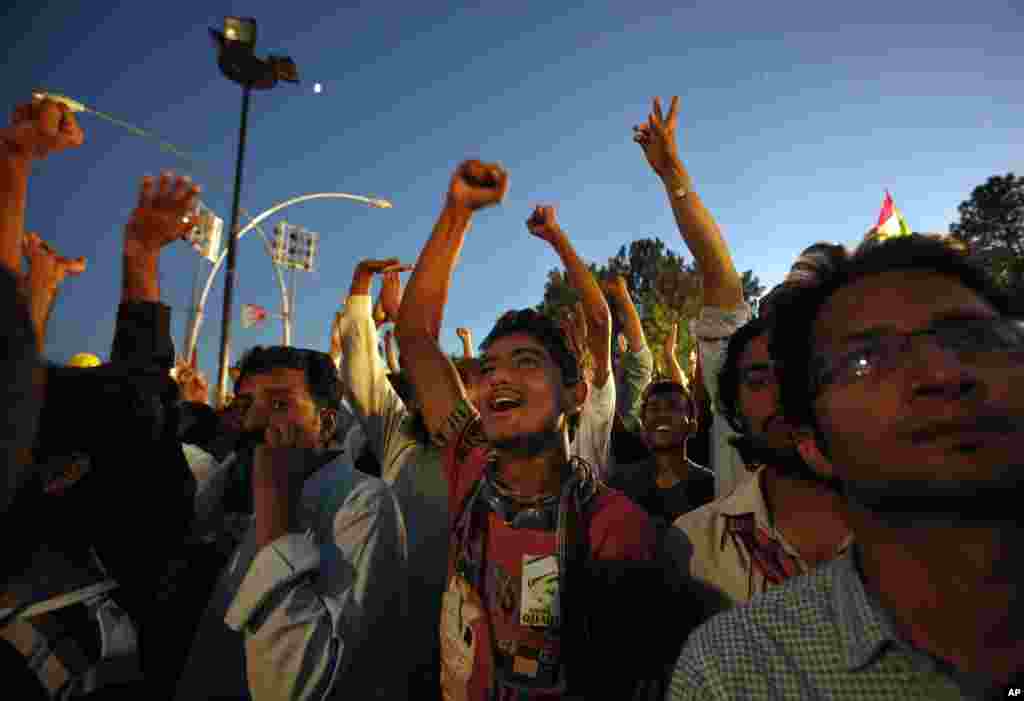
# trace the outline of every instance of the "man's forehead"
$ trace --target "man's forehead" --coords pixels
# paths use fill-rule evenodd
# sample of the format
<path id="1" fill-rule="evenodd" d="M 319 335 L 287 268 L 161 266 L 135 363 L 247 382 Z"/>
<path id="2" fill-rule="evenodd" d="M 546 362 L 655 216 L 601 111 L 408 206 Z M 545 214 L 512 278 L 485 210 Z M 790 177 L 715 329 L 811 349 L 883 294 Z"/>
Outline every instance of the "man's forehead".
<path id="1" fill-rule="evenodd" d="M 927 326 L 937 319 L 957 314 L 990 316 L 996 312 L 978 293 L 964 285 L 957 277 L 932 271 L 914 270 L 898 270 L 866 276 L 839 290 L 826 301 L 819 312 L 813 328 L 816 345 L 821 346 L 835 345 L 855 335 L 871 331 L 908 332 Z"/>
<path id="2" fill-rule="evenodd" d="M 548 355 L 546 348 L 538 341 L 527 334 L 515 333 L 496 339 L 481 353 L 481 360 L 495 359 L 521 353 L 534 353 L 544 356 Z"/>
<path id="3" fill-rule="evenodd" d="M 306 386 L 305 374 L 303 370 L 291 368 L 276 368 L 270 371 L 245 376 L 238 390 L 237 394 L 249 394 L 257 392 L 272 393 L 278 393 L 302 391 Z"/>

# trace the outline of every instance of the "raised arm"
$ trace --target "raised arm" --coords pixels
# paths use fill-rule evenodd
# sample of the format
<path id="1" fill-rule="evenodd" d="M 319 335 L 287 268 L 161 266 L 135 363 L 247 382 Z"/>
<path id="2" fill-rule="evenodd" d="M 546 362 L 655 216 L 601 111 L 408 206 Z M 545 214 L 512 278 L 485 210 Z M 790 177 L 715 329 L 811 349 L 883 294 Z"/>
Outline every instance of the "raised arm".
<path id="1" fill-rule="evenodd" d="M 578 256 L 565 233 L 557 223 L 554 206 L 537 206 L 527 222 L 527 227 L 531 234 L 549 243 L 559 256 L 566 270 L 568 282 L 580 295 L 587 324 L 587 342 L 594 364 L 594 387 L 604 387 L 610 375 L 611 361 L 611 319 L 608 305 L 595 278 L 586 265 Z"/>
<path id="2" fill-rule="evenodd" d="M 650 165 L 665 186 L 680 233 L 695 259 L 703 277 L 704 306 L 726 309 L 733 309 L 743 304 L 742 285 L 725 241 L 713 217 L 694 190 L 693 182 L 679 155 L 675 135 L 678 116 L 678 97 L 673 97 L 668 116 L 663 118 L 659 97 L 653 100 L 653 112 L 649 114 L 648 121 L 634 128 L 634 140 L 639 143 Z"/>
<path id="3" fill-rule="evenodd" d="M 201 189 L 186 177 L 177 177 L 173 172 L 164 172 L 158 181 L 148 175 L 142 179 L 138 202 L 124 230 L 123 247 L 123 284 L 111 360 L 139 366 L 156 365 L 170 369 L 174 362 L 174 351 L 170 333 L 170 308 L 160 302 L 159 272 L 158 261 L 162 249 L 185 235 L 194 226 L 190 216 Z"/>
<path id="4" fill-rule="evenodd" d="M 10 126 L 0 130 L 0 263 L 16 274 L 20 273 L 24 246 L 23 242 L 28 182 L 32 161 L 45 159 L 49 154 L 81 145 L 84 141 L 84 135 L 71 111 L 64 105 L 48 100 L 43 100 L 17 106 L 14 111 Z"/>
<path id="5" fill-rule="evenodd" d="M 628 350 L 635 353 L 647 346 L 641 320 L 629 293 L 627 283 L 622 275 L 614 275 L 607 280 L 604 286 L 606 297 L 611 303 L 618 315 L 621 323 Z"/>
<path id="6" fill-rule="evenodd" d="M 158 259 L 162 248 L 176 240 L 181 239 L 194 225 L 190 215 L 200 192 L 200 187 L 193 184 L 187 176 L 177 177 L 173 172 L 164 172 L 157 181 L 151 176 L 143 176 L 138 202 L 130 217 L 124 233 L 122 302 L 160 302 Z"/>
<path id="7" fill-rule="evenodd" d="M 86 270 L 86 261 L 84 257 L 72 260 L 59 256 L 53 248 L 34 233 L 30 233 L 24 237 L 25 254 L 29 262 L 29 269 L 24 280 L 24 286 L 29 304 L 30 316 L 35 331 L 38 354 L 42 354 L 45 347 L 45 340 L 48 320 L 60 286 L 67 275 L 76 276 Z"/>
<path id="8" fill-rule="evenodd" d="M 400 277 L 400 272 L 407 272 L 411 270 L 412 266 L 399 266 L 396 259 L 391 259 L 396 261 L 385 270 L 381 271 L 383 280 L 377 306 L 381 311 L 385 321 L 395 322 L 398 317 L 402 296 L 402 289 Z M 396 374 L 400 371 L 397 354 L 393 340 L 393 330 L 387 330 L 384 335 L 384 348 L 389 371 Z"/>
<path id="9" fill-rule="evenodd" d="M 394 373 L 399 373 L 400 371 L 397 354 L 393 337 L 393 331 L 389 329 L 384 333 L 384 346 L 386 359 L 389 372 Z"/>
<path id="10" fill-rule="evenodd" d="M 678 339 L 678 323 L 674 323 L 666 339 L 663 349 L 663 360 L 666 371 L 671 380 L 685 387 L 689 388 L 689 382 L 678 361 L 676 354 L 676 347 Z"/>
<path id="11" fill-rule="evenodd" d="M 654 365 L 653 355 L 647 344 L 640 318 L 631 298 L 626 281 L 621 275 L 614 275 L 605 281 L 604 287 L 606 296 L 618 316 L 623 332 L 619 334 L 619 343 L 620 347 L 618 381 L 616 393 L 617 404 L 616 409 L 626 430 L 639 431 L 642 393 L 652 378 Z"/>
<path id="12" fill-rule="evenodd" d="M 392 484 L 398 476 L 395 470 L 400 464 L 396 459 L 406 445 L 400 429 L 403 421 L 408 412 L 392 386 L 387 375 L 388 369 L 380 357 L 376 325 L 372 318 L 370 288 L 372 276 L 397 264 L 397 259 L 379 261 L 363 261 L 357 266 L 343 316 L 339 326 L 342 349 L 340 376 L 346 389 L 346 397 L 362 427 L 373 455 L 382 465 L 382 478 Z"/>
<path id="13" fill-rule="evenodd" d="M 456 328 L 456 333 L 462 342 L 463 348 L 463 359 L 472 359 L 474 356 L 472 333 L 470 329 L 463 327 Z"/>
<path id="14" fill-rule="evenodd" d="M 451 180 L 445 204 L 429 239 L 423 249 L 405 291 L 395 331 L 403 362 L 421 404 L 426 424 L 432 435 L 442 435 L 446 420 L 466 399 L 466 393 L 456 370 L 439 345 L 438 336 L 453 271 L 474 211 L 501 203 L 508 186 L 507 174 L 499 165 L 468 161 L 459 166 Z"/>

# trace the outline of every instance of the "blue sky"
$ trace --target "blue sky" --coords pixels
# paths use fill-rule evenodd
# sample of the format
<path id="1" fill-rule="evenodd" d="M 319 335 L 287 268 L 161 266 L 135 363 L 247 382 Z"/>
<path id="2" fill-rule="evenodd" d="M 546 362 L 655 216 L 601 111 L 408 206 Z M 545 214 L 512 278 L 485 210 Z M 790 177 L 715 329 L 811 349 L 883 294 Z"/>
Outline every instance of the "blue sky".
<path id="1" fill-rule="evenodd" d="M 680 145 L 697 188 L 723 228 L 739 271 L 751 268 L 768 287 L 779 282 L 799 250 L 818 239 L 855 244 L 875 219 L 887 187 L 915 231 L 945 231 L 971 189 L 993 174 L 1024 170 L 1021 84 L 1023 8 L 1012 0 L 971 2 L 754 3 L 729 0 L 697 3 L 351 3 L 181 2 L 170 5 L 90 3 L 18 4 L 0 20 L 7 61 L 2 99 L 11 108 L 42 85 L 153 132 L 207 164 L 202 170 L 93 115 L 80 116 L 88 140 L 82 148 L 37 164 L 31 185 L 27 224 L 67 256 L 88 256 L 88 272 L 66 283 L 52 317 L 46 355 L 58 363 L 83 350 L 108 358 L 120 286 L 120 233 L 135 200 L 139 177 L 168 168 L 190 174 L 205 186 L 204 201 L 228 221 L 241 89 L 220 76 L 207 30 L 232 14 L 254 15 L 259 23 L 258 52 L 293 56 L 304 82 L 253 94 L 242 203 L 253 215 L 292 195 L 331 190 L 388 198 L 395 208 L 381 211 L 346 201 L 327 200 L 301 204 L 268 221 L 267 232 L 280 217 L 322 234 L 317 272 L 299 278 L 294 345 L 327 349 L 329 325 L 359 258 L 396 256 L 413 263 L 436 218 L 451 171 L 465 157 L 500 161 L 510 172 L 511 188 L 503 206 L 477 216 L 456 273 L 441 340 L 453 353 L 459 346 L 454 327 L 468 325 L 480 341 L 502 310 L 537 304 L 557 256 L 523 226 L 534 204 L 550 202 L 583 258 L 602 262 L 635 237 L 658 236 L 688 257 L 661 189 L 631 137 L 631 127 L 645 118 L 653 95 L 681 95 Z M 256 235 L 249 235 L 239 245 L 232 355 L 256 343 L 280 343 L 280 322 L 245 331 L 236 321 L 240 303 L 255 303 L 279 312 L 280 301 L 271 266 Z M 198 257 L 184 244 L 175 244 L 161 258 L 163 299 L 174 308 L 172 332 L 181 345 Z M 200 342 L 200 365 L 212 379 L 217 371 L 223 274 L 214 283 Z"/>

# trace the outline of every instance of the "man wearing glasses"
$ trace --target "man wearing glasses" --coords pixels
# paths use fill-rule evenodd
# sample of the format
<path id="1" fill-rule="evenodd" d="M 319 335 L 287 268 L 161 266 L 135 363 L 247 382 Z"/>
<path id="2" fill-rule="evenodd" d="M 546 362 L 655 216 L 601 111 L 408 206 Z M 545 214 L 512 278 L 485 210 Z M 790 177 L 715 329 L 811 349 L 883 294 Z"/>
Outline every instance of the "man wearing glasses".
<path id="1" fill-rule="evenodd" d="M 914 235 L 879 243 L 867 243 L 818 281 L 779 300 L 772 346 L 786 417 L 808 428 L 797 444 L 801 455 L 823 476 L 839 483 L 855 543 L 844 556 L 711 621 L 692 635 L 676 667 L 670 696 L 673 700 L 717 698 L 803 699 L 884 698 L 956 699 L 1007 697 L 1007 688 L 1019 687 L 1024 666 L 1020 505 L 1020 475 L 1024 440 L 1024 325 L 1012 316 L 1011 301 L 957 251 L 940 240 Z"/>

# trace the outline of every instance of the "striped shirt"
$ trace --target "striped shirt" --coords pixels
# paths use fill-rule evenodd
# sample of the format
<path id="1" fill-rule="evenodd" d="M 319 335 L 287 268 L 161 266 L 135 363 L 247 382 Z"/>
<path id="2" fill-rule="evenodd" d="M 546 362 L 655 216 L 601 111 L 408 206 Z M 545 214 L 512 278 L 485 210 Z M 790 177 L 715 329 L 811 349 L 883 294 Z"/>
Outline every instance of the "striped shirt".
<path id="1" fill-rule="evenodd" d="M 866 701 L 888 699 L 939 701 L 984 698 L 991 682 L 962 672 L 901 640 L 882 605 L 866 592 L 855 562 L 856 544 L 841 557 L 804 576 L 797 577 L 754 598 L 749 604 L 729 610 L 697 629 L 689 639 L 676 666 L 670 686 L 669 701 L 720 699 L 727 700 L 821 699 Z"/>

